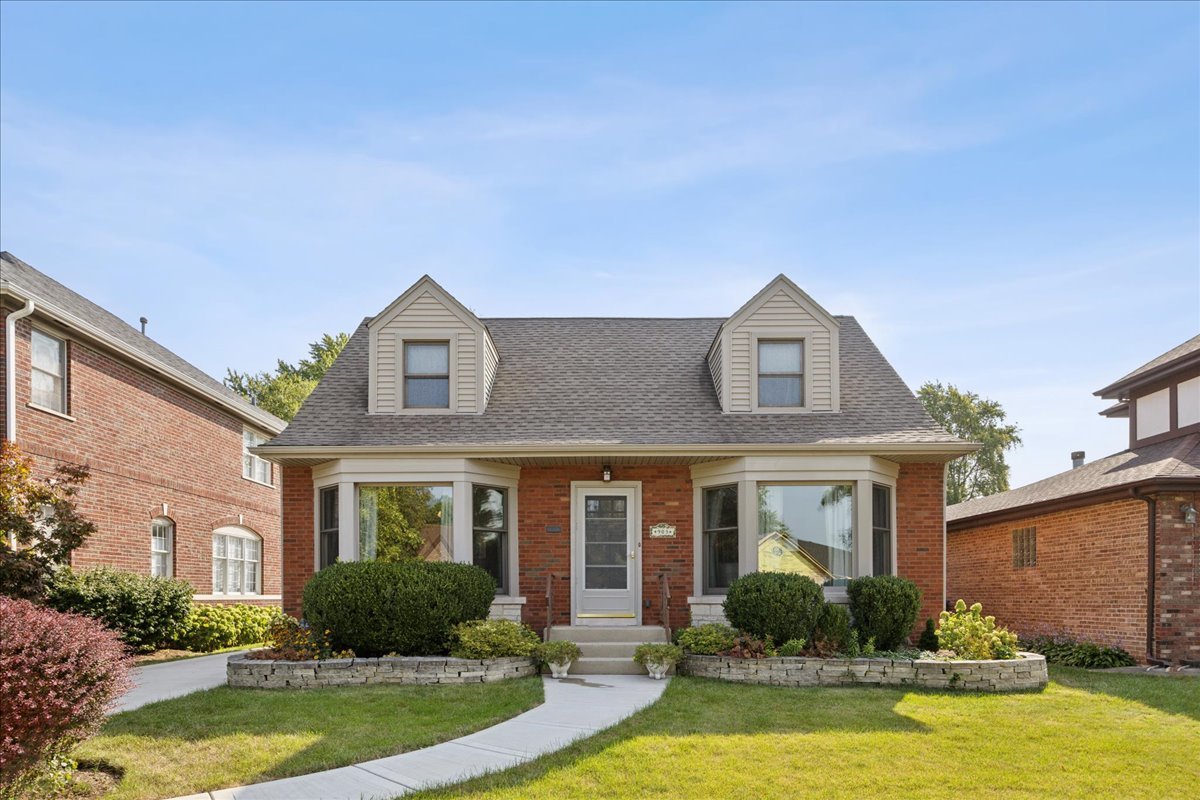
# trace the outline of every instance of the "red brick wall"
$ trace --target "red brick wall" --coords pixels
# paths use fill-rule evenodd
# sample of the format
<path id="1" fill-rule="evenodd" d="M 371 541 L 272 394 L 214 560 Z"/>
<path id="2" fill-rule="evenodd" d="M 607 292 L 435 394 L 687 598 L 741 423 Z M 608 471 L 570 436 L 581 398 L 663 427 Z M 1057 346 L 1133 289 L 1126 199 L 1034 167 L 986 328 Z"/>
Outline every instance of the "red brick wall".
<path id="1" fill-rule="evenodd" d="M 233 416 L 99 350 L 72 339 L 68 345 L 69 412 L 73 421 L 30 407 L 30 317 L 17 322 L 16 353 L 17 445 L 36 460 L 38 473 L 48 473 L 61 462 L 88 463 L 92 474 L 80 495 L 80 510 L 98 525 L 98 532 L 74 554 L 73 563 L 81 567 L 104 565 L 145 574 L 150 571 L 150 523 L 166 502 L 169 516 L 176 523 L 174 576 L 190 581 L 198 594 L 211 594 L 211 535 L 215 527 L 241 523 L 263 537 L 263 594 L 280 594 L 280 515 L 278 490 L 242 478 L 242 423 Z M 47 326 L 49 333 L 63 333 Z"/>
<path id="2" fill-rule="evenodd" d="M 917 630 L 923 629 L 927 617 L 935 620 L 944 608 L 943 542 L 944 522 L 944 465 L 940 463 L 902 463 L 900 467 L 896 490 L 897 574 L 913 581 L 921 588 L 923 595 L 921 611 L 917 621 Z"/>
<path id="3" fill-rule="evenodd" d="M 1140 500 L 1128 499 L 1027 517 L 1019 520 L 981 525 L 949 533 L 947 563 L 950 598 L 983 603 L 985 613 L 996 616 L 998 622 L 1022 634 L 1062 632 L 1093 641 L 1117 644 L 1139 659 L 1145 652 L 1146 588 L 1146 504 Z M 1036 527 L 1036 567 L 1012 568 L 1012 530 L 1031 526 Z"/>
<path id="4" fill-rule="evenodd" d="M 286 465 L 280 468 L 281 473 L 283 544 L 283 608 L 287 613 L 297 617 L 301 616 L 301 598 L 304 585 L 315 572 L 315 505 L 311 467 Z"/>
<path id="5" fill-rule="evenodd" d="M 1166 661 L 1200 663 L 1200 525 L 1187 523 L 1180 508 L 1184 503 L 1200 504 L 1200 493 L 1157 494 L 1156 519 L 1156 656 Z"/>

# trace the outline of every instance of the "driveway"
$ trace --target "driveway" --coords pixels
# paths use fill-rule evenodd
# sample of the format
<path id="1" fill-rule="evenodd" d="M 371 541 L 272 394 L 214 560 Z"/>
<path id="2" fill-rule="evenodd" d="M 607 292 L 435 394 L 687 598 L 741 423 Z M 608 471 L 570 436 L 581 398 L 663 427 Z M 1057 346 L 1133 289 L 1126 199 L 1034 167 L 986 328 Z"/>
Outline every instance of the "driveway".
<path id="1" fill-rule="evenodd" d="M 134 669 L 134 687 L 120 699 L 111 713 L 130 710 L 154 702 L 226 684 L 226 664 L 230 653 L 198 657 L 160 664 L 150 664 Z"/>

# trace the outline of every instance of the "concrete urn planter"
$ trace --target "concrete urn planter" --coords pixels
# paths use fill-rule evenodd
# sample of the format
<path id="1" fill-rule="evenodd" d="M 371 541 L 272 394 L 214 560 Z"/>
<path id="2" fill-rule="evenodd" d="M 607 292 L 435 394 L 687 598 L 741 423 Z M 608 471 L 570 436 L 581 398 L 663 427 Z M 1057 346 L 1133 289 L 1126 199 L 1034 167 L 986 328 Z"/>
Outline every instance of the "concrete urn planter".
<path id="1" fill-rule="evenodd" d="M 650 678 L 657 680 L 661 680 L 666 676 L 672 665 L 669 663 L 663 663 L 647 662 L 645 665 Z"/>
<path id="2" fill-rule="evenodd" d="M 552 662 L 548 664 L 551 672 L 551 677 L 558 679 L 567 677 L 572 661 L 569 660 L 562 663 L 554 663 Z"/>

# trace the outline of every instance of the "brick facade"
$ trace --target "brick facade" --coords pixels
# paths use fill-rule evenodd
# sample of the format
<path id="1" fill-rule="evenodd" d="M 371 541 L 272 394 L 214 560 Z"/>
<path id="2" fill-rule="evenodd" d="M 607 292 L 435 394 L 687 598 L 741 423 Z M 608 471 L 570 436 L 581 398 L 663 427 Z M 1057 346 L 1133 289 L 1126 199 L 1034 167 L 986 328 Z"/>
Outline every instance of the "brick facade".
<path id="1" fill-rule="evenodd" d="M 944 465 L 940 463 L 903 463 L 900 467 L 896 490 L 897 574 L 915 582 L 923 593 L 922 605 L 917 622 L 918 630 L 923 628 L 926 618 L 937 619 L 945 604 L 944 589 Z"/>
<path id="2" fill-rule="evenodd" d="M 1156 656 L 1164 661 L 1200 664 L 1200 525 L 1187 523 L 1180 508 L 1184 504 L 1200 504 L 1200 493 L 1161 493 L 1156 496 L 1156 589 L 1155 625 Z"/>
<path id="3" fill-rule="evenodd" d="M 212 593 L 211 557 L 213 529 L 228 525 L 241 525 L 262 537 L 262 594 L 268 597 L 281 594 L 279 490 L 242 478 L 242 422 L 226 411 L 49 324 L 35 323 L 51 334 L 68 339 L 68 418 L 30 407 L 30 333 L 33 316 L 16 322 L 16 425 L 18 446 L 36 461 L 38 473 L 47 474 L 59 463 L 84 463 L 91 468 L 91 477 L 79 495 L 80 512 L 97 524 L 99 530 L 72 557 L 77 567 L 107 566 L 143 574 L 150 573 L 150 527 L 152 518 L 165 515 L 175 523 L 174 576 L 189 581 L 200 596 Z M 229 601 L 250 602 L 252 596 L 229 596 Z"/>
<path id="4" fill-rule="evenodd" d="M 301 616 L 301 595 L 304 585 L 315 572 L 315 501 L 311 466 L 285 465 L 277 468 L 280 472 L 283 536 L 283 607 L 285 612 L 297 617 Z"/>

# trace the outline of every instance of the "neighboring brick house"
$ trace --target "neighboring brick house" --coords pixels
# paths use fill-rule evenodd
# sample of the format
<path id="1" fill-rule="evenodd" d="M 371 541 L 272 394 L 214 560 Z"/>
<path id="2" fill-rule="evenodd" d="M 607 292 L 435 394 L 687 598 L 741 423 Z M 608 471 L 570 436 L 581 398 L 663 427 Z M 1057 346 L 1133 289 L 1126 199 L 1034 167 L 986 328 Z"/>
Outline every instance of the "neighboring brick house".
<path id="1" fill-rule="evenodd" d="M 217 381 L 113 315 L 7 253 L 0 254 L 0 314 L 3 318 L 1 348 L 5 363 L 0 414 L 3 435 L 35 459 L 39 473 L 49 473 L 59 463 L 83 463 L 92 473 L 80 494 L 79 510 L 98 525 L 98 531 L 72 556 L 77 567 L 104 565 L 137 573 L 169 576 L 190 581 L 199 601 L 279 604 L 281 597 L 280 493 L 277 468 L 247 450 L 284 429 L 284 422 L 244 401 Z"/>
<path id="2" fill-rule="evenodd" d="M 417 531 L 423 556 L 476 563 L 491 572 L 500 587 L 492 612 L 535 626 L 661 626 L 666 581 L 670 625 L 720 618 L 724 591 L 735 576 L 760 569 L 760 541 L 787 539 L 806 558 L 771 560 L 823 576 L 827 598 L 843 600 L 850 576 L 894 573 L 913 578 L 924 590 L 923 620 L 944 608 L 944 463 L 975 448 L 939 429 L 853 318 L 833 316 L 782 275 L 727 319 L 546 318 L 479 319 L 426 276 L 360 328 L 286 431 L 255 451 L 283 466 L 285 609 L 297 613 L 303 585 L 315 570 L 335 561 L 375 558 Z"/>
<path id="3" fill-rule="evenodd" d="M 1095 394 L 1117 402 L 1101 414 L 1129 420 L 1130 449 L 1084 465 L 1077 452 L 1076 468 L 1017 489 L 948 507 L 948 585 L 950 597 L 980 602 L 1003 623 L 1022 633 L 1062 632 L 1086 639 L 1118 644 L 1142 660 L 1200 664 L 1200 527 L 1197 523 L 1197 504 L 1200 491 L 1200 339 L 1199 335 L 1146 364 Z"/>

